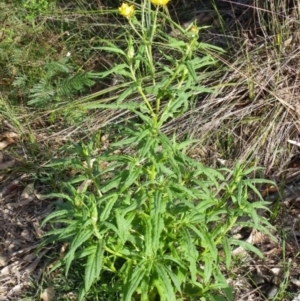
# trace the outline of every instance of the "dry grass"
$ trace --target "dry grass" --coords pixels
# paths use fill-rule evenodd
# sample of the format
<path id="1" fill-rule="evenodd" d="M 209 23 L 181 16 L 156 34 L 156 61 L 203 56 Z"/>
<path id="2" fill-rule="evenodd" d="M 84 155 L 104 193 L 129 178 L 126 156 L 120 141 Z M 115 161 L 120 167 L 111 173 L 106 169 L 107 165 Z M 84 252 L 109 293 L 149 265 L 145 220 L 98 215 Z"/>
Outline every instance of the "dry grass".
<path id="1" fill-rule="evenodd" d="M 225 1 L 199 1 L 194 12 L 196 18 L 200 26 L 212 26 L 201 33 L 202 41 L 226 47 L 230 45 L 225 54 L 218 58 L 221 62 L 216 70 L 207 73 L 207 78 L 202 84 L 206 86 L 215 86 L 217 94 L 200 96 L 185 115 L 167 124 L 164 129 L 166 133 L 176 132 L 181 137 L 191 136 L 201 141 L 201 148 L 197 145 L 193 146 L 193 153 L 197 149 L 202 160 L 214 165 L 217 159 L 233 161 L 238 159 L 266 167 L 266 174 L 272 177 L 282 173 L 293 157 L 299 151 L 299 147 L 288 144 L 287 139 L 299 141 L 300 125 L 299 78 L 298 64 L 300 55 L 298 50 L 300 17 L 297 8 L 298 1 L 278 1 L 277 8 L 271 0 L 269 7 L 265 1 L 243 0 Z M 90 134 L 113 123 L 122 122 L 131 117 L 123 111 L 116 112 L 98 111 L 88 113 L 82 121 L 72 125 L 60 124 L 56 122 L 51 126 L 51 130 L 36 125 L 38 119 L 45 125 L 53 112 L 64 109 L 60 107 L 49 112 L 44 112 L 27 126 L 37 129 L 36 135 L 45 139 L 65 140 L 71 138 Z M 109 87 L 105 93 L 102 86 L 102 91 L 91 94 L 90 98 L 98 99 L 107 94 L 110 101 L 114 100 L 114 91 Z M 205 10 L 206 16 L 212 15 L 203 20 L 201 10 Z M 69 110 L 70 106 L 66 105 L 65 111 Z M 120 90 L 117 84 L 114 89 Z M 89 63 L 93 65 L 94 58 Z M 178 12 L 175 16 L 180 19 Z M 47 135 L 42 134 L 46 129 Z M 186 17 L 182 17 L 185 23 Z M 284 5 L 288 2 L 290 6 Z"/>
<path id="2" fill-rule="evenodd" d="M 210 156 L 215 152 L 213 158 L 248 161 L 266 167 L 266 175 L 277 175 L 285 169 L 293 156 L 299 152 L 299 147 L 288 144 L 288 138 L 299 142 L 300 126 L 300 113 L 299 66 L 300 52 L 298 46 L 298 37 L 300 16 L 296 6 L 289 9 L 282 7 L 266 7 L 257 1 L 251 1 L 255 3 L 244 5 L 246 8 L 243 17 L 249 9 L 248 16 L 252 16 L 252 21 L 248 19 L 245 24 L 241 24 L 235 15 L 238 30 L 231 32 L 230 40 L 235 41 L 225 55 L 219 58 L 227 67 L 225 72 L 223 66 L 211 77 L 204 84 L 217 86 L 218 95 L 210 95 L 198 100 L 195 109 L 188 112 L 181 118 L 170 123 L 165 129 L 168 133 L 175 130 L 183 135 L 187 134 L 200 139 L 202 148 L 210 151 Z M 219 28 L 220 37 L 223 29 Z M 281 32 L 277 31 L 279 26 Z M 226 41 L 227 36 L 223 35 Z"/>
<path id="3" fill-rule="evenodd" d="M 277 178 L 285 170 L 299 150 L 298 146 L 290 145 L 288 139 L 299 141 L 300 126 L 299 77 L 298 65 L 300 54 L 298 47 L 300 27 L 300 15 L 297 6 L 298 1 L 279 1 L 276 8 L 273 2 L 268 6 L 265 1 L 251 0 L 224 1 L 209 1 L 209 11 L 201 0 L 194 14 L 200 26 L 212 26 L 201 33 L 202 41 L 226 47 L 230 45 L 225 54 L 216 58 L 220 60 L 219 68 L 207 74 L 207 79 L 203 81 L 203 85 L 216 87 L 217 94 L 200 96 L 185 115 L 172 121 L 164 127 L 165 132 L 170 134 L 175 132 L 181 137 L 191 136 L 200 140 L 201 147 L 196 144 L 190 152 L 198 153 L 202 160 L 210 164 L 215 164 L 217 159 L 233 161 L 238 159 L 262 166 L 266 168 L 266 175 Z M 122 122 L 130 117 L 127 112 L 121 111 L 117 112 L 98 111 L 90 112 L 83 121 L 71 127 L 64 127 L 59 131 L 52 131 L 50 138 L 59 139 L 66 136 L 70 138 L 89 134 L 116 122 Z M 108 87 L 107 92 L 95 92 L 89 96 L 89 100 L 101 98 L 105 93 L 109 94 L 108 100 L 113 101 L 114 90 Z M 211 14 L 213 18 L 200 19 L 201 10 L 205 9 L 206 15 Z M 49 112 L 44 115 L 48 119 Z M 116 91 L 120 89 L 116 84 Z M 177 12 L 176 17 L 181 19 Z"/>

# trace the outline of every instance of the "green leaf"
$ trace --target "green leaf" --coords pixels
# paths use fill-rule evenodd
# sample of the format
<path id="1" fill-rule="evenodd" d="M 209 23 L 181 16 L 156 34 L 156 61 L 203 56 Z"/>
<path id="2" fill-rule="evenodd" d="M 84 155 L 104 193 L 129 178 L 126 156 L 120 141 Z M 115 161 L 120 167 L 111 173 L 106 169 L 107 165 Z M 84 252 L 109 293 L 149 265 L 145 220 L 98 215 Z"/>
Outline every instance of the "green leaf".
<path id="1" fill-rule="evenodd" d="M 177 144 L 176 147 L 177 150 L 181 150 L 186 148 L 186 147 L 196 143 L 200 142 L 200 139 L 190 139 L 186 140 L 183 142 Z"/>
<path id="2" fill-rule="evenodd" d="M 183 254 L 184 252 L 186 258 L 189 263 L 189 268 L 191 280 L 194 282 L 196 282 L 197 270 L 196 265 L 197 267 L 198 252 L 197 252 L 195 244 L 191 236 L 191 235 L 187 229 L 182 229 L 182 233 L 184 241 L 184 243 L 182 247 L 183 249 Z"/>
<path id="3" fill-rule="evenodd" d="M 243 181 L 244 183 L 245 184 L 252 189 L 259 198 L 262 202 L 263 200 L 263 198 L 261 194 L 255 186 L 249 181 Z"/>
<path id="4" fill-rule="evenodd" d="M 172 48 L 170 49 L 174 49 L 183 50 L 187 45 L 187 43 L 183 41 L 176 38 L 174 38 L 169 35 L 168 38 L 169 41 L 166 43 L 168 43 L 168 47 Z M 180 27 L 179 30 L 181 30 Z M 184 32 L 183 30 L 182 32 Z"/>
<path id="5" fill-rule="evenodd" d="M 85 276 L 84 287 L 86 292 L 88 292 L 90 288 L 93 283 L 100 275 L 101 270 L 103 265 L 104 244 L 104 240 L 99 240 L 95 249 L 95 252 L 91 254 L 88 256 L 86 265 L 85 270 Z"/>
<path id="6" fill-rule="evenodd" d="M 182 261 L 183 262 L 181 262 L 177 259 L 171 255 L 163 255 L 161 258 L 165 261 L 171 261 L 175 263 L 177 265 L 183 269 L 187 270 L 186 269 L 185 264 L 182 259 Z M 181 257 L 182 256 L 178 256 L 178 258 L 180 258 L 181 261 L 182 258 Z"/>
<path id="7" fill-rule="evenodd" d="M 113 147 L 118 147 L 131 144 L 136 142 L 137 141 L 137 137 L 133 136 L 134 137 L 130 137 L 125 139 L 121 139 L 120 141 L 114 142 L 110 144 L 112 148 Z"/>
<path id="8" fill-rule="evenodd" d="M 49 221 L 53 219 L 57 219 L 58 217 L 67 216 L 70 214 L 70 210 L 64 209 L 63 210 L 55 211 L 53 212 L 45 218 L 41 224 L 41 228 L 43 226 Z"/>
<path id="9" fill-rule="evenodd" d="M 245 183 L 251 182 L 253 184 L 270 184 L 276 186 L 276 183 L 274 181 L 265 179 L 248 179 L 243 181 L 247 182 Z"/>
<path id="10" fill-rule="evenodd" d="M 89 103 L 82 105 L 83 108 L 88 110 L 93 109 L 103 109 L 128 110 L 132 111 L 133 110 L 137 107 L 137 104 L 135 103 L 129 103 L 121 104 L 123 103 L 115 104 L 106 104 L 95 102 L 91 103 Z"/>
<path id="11" fill-rule="evenodd" d="M 152 121 L 152 118 L 149 115 L 150 112 L 149 108 L 145 105 L 144 104 L 140 104 L 140 110 L 141 112 L 137 111 L 139 110 L 134 110 L 134 114 L 138 115 L 136 116 L 138 117 L 142 120 L 143 120 L 145 125 L 151 125 Z M 145 114 L 149 114 L 148 116 Z"/>
<path id="12" fill-rule="evenodd" d="M 144 235 L 144 250 L 145 256 L 152 257 L 153 255 L 153 251 L 152 236 L 153 226 L 154 226 L 151 222 L 150 216 L 142 212 L 141 216 L 145 226 L 144 229 L 145 234 Z"/>
<path id="13" fill-rule="evenodd" d="M 139 144 L 138 148 L 140 148 L 139 150 L 139 154 L 141 158 L 150 158 L 148 157 L 154 158 L 151 160 L 155 160 L 157 159 L 156 156 L 152 156 L 151 152 L 154 148 L 156 143 L 155 138 L 151 137 L 151 134 L 149 130 L 148 129 L 144 131 L 139 138 L 139 140 L 144 140 Z"/>
<path id="14" fill-rule="evenodd" d="M 132 220 L 133 220 L 136 214 L 135 212 L 132 212 L 128 214 L 126 218 L 125 217 L 126 212 L 125 214 L 122 209 L 117 209 L 115 210 L 116 220 L 117 226 L 119 231 L 121 240 L 122 240 L 124 244 L 130 234 Z"/>
<path id="15" fill-rule="evenodd" d="M 202 257 L 202 259 L 204 263 L 203 280 L 203 284 L 208 286 L 211 280 L 212 273 L 213 267 L 213 265 L 217 265 L 216 264 L 212 258 L 206 254 L 206 255 Z"/>
<path id="16" fill-rule="evenodd" d="M 177 95 L 176 100 L 169 101 L 164 108 L 159 120 L 158 126 L 161 127 L 169 118 L 173 118 L 175 115 L 179 114 L 185 110 L 188 98 L 188 97 L 185 92 L 181 92 L 179 91 Z"/>
<path id="17" fill-rule="evenodd" d="M 250 215 L 255 226 L 255 228 L 257 228 L 261 218 L 257 213 L 257 212 L 250 204 L 247 209 L 249 208 L 250 209 L 245 212 L 249 211 L 247 212 L 250 212 L 248 214 Z"/>
<path id="18" fill-rule="evenodd" d="M 132 301 L 132 299 L 131 299 L 133 294 L 136 290 L 142 281 L 145 276 L 147 269 L 146 271 L 147 261 L 145 260 L 141 260 L 134 270 L 131 277 L 128 280 L 125 285 L 124 290 L 124 301 Z"/>
<path id="19" fill-rule="evenodd" d="M 110 232 L 106 230 L 109 229 L 110 229 L 116 233 L 119 237 L 120 238 L 121 238 L 121 234 L 117 227 L 113 224 L 112 223 L 104 222 L 103 225 L 105 225 L 107 229 L 103 229 L 105 230 L 100 232 L 103 233 L 105 233 Z"/>
<path id="20" fill-rule="evenodd" d="M 262 259 L 264 258 L 264 256 L 262 252 L 254 246 L 251 244 L 245 241 L 235 239 L 231 238 L 232 239 L 229 239 L 230 244 L 235 245 L 237 245 L 243 248 L 244 250 L 253 252 L 254 253 Z"/>
<path id="21" fill-rule="evenodd" d="M 207 55 L 201 58 L 197 56 L 193 59 L 194 60 L 189 61 L 191 67 L 195 69 L 193 70 L 196 70 L 200 68 L 202 68 L 206 66 L 210 66 L 214 64 L 215 62 L 215 61 L 212 57 Z"/>
<path id="22" fill-rule="evenodd" d="M 118 199 L 118 195 L 119 196 L 116 192 L 115 194 L 110 195 L 110 197 L 103 210 L 100 216 L 100 221 L 105 221 L 110 215 L 110 213 L 115 203 Z"/>
<path id="23" fill-rule="evenodd" d="M 206 167 L 200 163 L 200 164 L 195 162 L 194 164 L 198 167 L 196 171 L 195 172 L 195 176 L 199 176 L 203 174 L 207 176 L 212 182 L 213 183 L 218 187 L 219 185 L 216 179 L 221 180 L 219 181 L 224 181 L 225 179 L 223 175 L 220 171 L 217 170 L 212 168 Z"/>
<path id="24" fill-rule="evenodd" d="M 81 183 L 86 180 L 90 180 L 88 179 L 90 178 L 85 175 L 79 175 L 70 180 L 65 183 L 70 184 L 75 184 L 80 182 Z"/>
<path id="25" fill-rule="evenodd" d="M 97 245 L 93 245 L 89 247 L 85 247 L 84 249 L 77 252 L 76 253 L 74 258 L 77 259 L 78 259 L 82 258 L 87 257 L 93 253 L 95 253 L 97 248 Z"/>
<path id="26" fill-rule="evenodd" d="M 193 65 L 191 61 L 186 61 L 185 64 L 187 68 L 195 83 L 197 83 L 198 82 L 195 70 L 196 70 L 195 67 L 194 63 Z"/>
<path id="27" fill-rule="evenodd" d="M 251 206 L 255 209 L 253 210 L 258 209 L 262 209 L 268 211 L 270 211 L 270 208 L 266 207 L 268 204 L 271 204 L 271 202 L 263 201 L 259 201 L 251 203 Z"/>
<path id="28" fill-rule="evenodd" d="M 229 299 L 226 297 L 221 295 L 215 294 L 209 294 L 208 299 L 210 301 L 233 301 L 233 299 Z"/>
<path id="29" fill-rule="evenodd" d="M 77 234 L 81 227 L 80 228 L 81 224 L 79 221 L 75 220 L 69 225 L 69 226 L 62 229 L 61 233 L 58 238 L 60 240 L 65 240 L 69 237 L 71 236 L 75 236 Z M 59 222 L 58 220 L 57 222 Z"/>
<path id="30" fill-rule="evenodd" d="M 179 280 L 177 275 L 170 270 L 170 269 L 166 267 L 165 269 L 171 279 L 172 282 L 175 286 L 177 290 L 180 294 L 182 294 L 182 290 L 180 286 L 181 281 Z"/>
<path id="31" fill-rule="evenodd" d="M 51 273 L 57 269 L 58 268 L 62 266 L 63 266 L 63 260 L 57 260 L 59 261 L 55 262 L 49 271 Z"/>
<path id="32" fill-rule="evenodd" d="M 102 160 L 111 162 L 112 161 L 117 161 L 126 164 L 137 161 L 136 160 L 136 158 L 132 156 L 126 155 L 113 155 L 109 154 L 109 155 L 100 157 Z M 120 167 L 122 166 L 118 165 L 114 168 Z"/>
<path id="33" fill-rule="evenodd" d="M 120 54 L 126 57 L 126 53 L 122 50 L 118 48 L 116 47 L 118 46 L 116 46 L 111 43 L 112 47 L 102 46 L 104 47 L 93 47 L 93 49 L 103 50 L 107 52 L 112 53 Z"/>
<path id="34" fill-rule="evenodd" d="M 142 167 L 137 166 L 137 163 L 133 162 L 129 168 L 129 174 L 124 183 L 122 187 L 120 187 L 120 193 L 122 193 L 127 189 L 138 179 L 142 172 Z"/>
<path id="35" fill-rule="evenodd" d="M 187 283 L 184 288 L 184 293 L 188 295 L 189 296 L 202 296 L 203 294 L 203 287 L 200 283 L 194 282 L 192 283 Z"/>
<path id="36" fill-rule="evenodd" d="M 139 195 L 138 202 L 134 199 L 132 199 L 132 194 L 131 196 L 130 192 L 126 193 L 125 197 L 123 200 L 124 204 L 126 204 L 126 200 L 128 205 L 126 208 L 122 209 L 122 211 L 124 215 L 130 212 L 136 212 L 137 207 L 142 204 L 145 200 L 146 199 L 146 195 L 145 195 L 142 190 L 141 193 Z M 135 192 L 138 193 L 138 191 Z"/>
<path id="37" fill-rule="evenodd" d="M 92 235 L 93 234 L 93 230 L 89 227 L 87 227 L 80 231 L 75 237 L 70 246 L 70 250 L 69 251 L 64 258 L 64 260 L 66 264 L 66 270 L 65 272 L 67 276 L 71 264 L 74 258 L 75 253 L 77 249 L 78 248 L 83 245 L 83 243 L 89 239 Z M 87 224 L 88 226 L 91 222 L 88 224 Z"/>
<path id="38" fill-rule="evenodd" d="M 214 51 L 212 50 L 222 53 L 226 52 L 225 51 L 225 50 L 217 46 L 211 45 L 213 44 L 203 43 L 198 43 L 199 47 L 199 51 L 200 49 L 202 50 L 206 53 L 210 53 L 207 51 Z"/>
<path id="39" fill-rule="evenodd" d="M 217 250 L 216 246 L 213 241 L 206 229 L 202 228 L 205 226 L 200 227 L 201 231 L 200 231 L 194 226 L 190 224 L 187 224 L 187 228 L 188 227 L 196 233 L 201 240 L 201 245 L 209 250 L 213 259 L 213 260 L 217 261 L 218 257 Z"/>
<path id="40" fill-rule="evenodd" d="M 143 279 L 139 289 L 140 295 L 139 301 L 149 301 L 149 292 L 151 295 L 150 289 L 151 291 L 151 281 L 149 277 L 144 277 L 144 279 Z"/>
<path id="41" fill-rule="evenodd" d="M 228 301 L 233 301 L 234 299 L 234 291 L 233 287 L 229 286 L 228 286 L 224 288 L 223 287 L 222 291 L 225 297 L 225 299 L 223 300 Z M 218 299 L 217 301 L 219 301 Z"/>
<path id="42" fill-rule="evenodd" d="M 52 241 L 52 242 L 56 241 L 58 238 L 59 234 L 63 232 L 65 230 L 63 229 L 53 229 L 55 230 L 51 230 L 46 233 L 45 232 L 43 236 L 45 239 L 48 235 L 49 236 L 51 237 L 46 239 L 49 241 L 53 240 Z"/>
<path id="43" fill-rule="evenodd" d="M 125 68 L 118 71 L 117 76 L 115 79 L 117 85 L 118 83 L 118 82 L 122 83 L 124 82 L 123 77 L 128 78 L 131 80 L 135 80 L 134 79 L 132 76 L 131 72 L 127 71 Z M 128 80 L 127 81 L 128 83 Z"/>
<path id="44" fill-rule="evenodd" d="M 119 106 L 121 103 L 135 92 L 136 92 L 136 83 L 132 84 L 123 92 L 118 96 L 116 103 Z M 139 105 L 138 103 L 137 103 L 135 103 L 135 106 L 131 106 L 131 107 L 127 109 L 132 111 L 140 106 Z"/>
<path id="45" fill-rule="evenodd" d="M 81 285 L 79 292 L 78 299 L 78 301 L 83 301 L 84 300 L 84 296 L 85 296 L 87 292 L 85 290 L 84 285 Z"/>
<path id="46" fill-rule="evenodd" d="M 174 182 L 170 184 L 170 189 L 175 190 L 175 192 L 179 192 L 191 197 L 191 198 L 196 199 L 197 199 L 197 195 L 195 195 L 193 191 L 185 186 L 184 184 Z"/>
<path id="47" fill-rule="evenodd" d="M 242 173 L 244 176 L 254 172 L 255 171 L 261 171 L 264 169 L 259 167 L 254 166 L 243 170 L 242 169 Z M 242 168 L 238 162 L 237 164 L 238 168 Z M 265 180 L 261 179 L 264 181 L 268 181 L 270 180 Z M 272 182 L 271 180 L 270 182 Z M 274 182 L 273 183 L 274 185 Z"/>
<path id="48" fill-rule="evenodd" d="M 115 188 L 118 188 L 120 185 L 122 179 L 121 178 L 121 174 L 119 174 L 104 184 L 103 185 L 101 188 L 101 192 L 104 194 L 111 190 Z"/>
<path id="49" fill-rule="evenodd" d="M 104 78 L 114 73 L 117 74 L 119 74 L 120 71 L 126 69 L 128 69 L 128 65 L 126 64 L 119 64 L 115 66 L 106 71 L 95 73 L 91 73 L 91 78 L 97 79 L 102 78 Z"/>
<path id="50" fill-rule="evenodd" d="M 164 227 L 164 220 L 163 215 L 165 211 L 166 206 L 166 202 L 163 200 L 163 196 L 161 191 L 156 190 L 154 193 L 154 200 L 153 198 L 154 206 L 154 210 L 152 210 L 151 215 L 151 222 L 153 226 L 152 233 L 152 245 L 153 255 L 156 256 L 159 249 L 160 244 L 161 240 L 161 233 Z"/>
<path id="51" fill-rule="evenodd" d="M 204 214 L 207 210 L 208 209 L 216 205 L 216 200 L 212 198 L 206 200 L 202 200 L 196 207 L 195 210 L 197 214 L 197 215 L 201 213 Z M 203 215 L 201 215 L 200 218 L 203 219 Z"/>
<path id="52" fill-rule="evenodd" d="M 54 198 L 58 199 L 61 198 L 69 201 L 72 202 L 72 198 L 70 198 L 70 196 L 66 194 L 62 193 L 52 193 L 45 195 L 45 197 L 50 198 Z"/>
<path id="53" fill-rule="evenodd" d="M 225 257 L 225 265 L 228 270 L 229 270 L 229 269 L 231 265 L 231 250 L 229 241 L 227 237 L 225 235 L 222 239 L 222 245 Z"/>
<path id="54" fill-rule="evenodd" d="M 154 265 L 158 278 L 154 281 L 154 285 L 157 289 L 160 296 L 160 300 L 176 301 L 176 291 L 174 291 L 173 286 L 168 275 L 167 268 L 162 264 L 158 263 L 154 264 Z"/>

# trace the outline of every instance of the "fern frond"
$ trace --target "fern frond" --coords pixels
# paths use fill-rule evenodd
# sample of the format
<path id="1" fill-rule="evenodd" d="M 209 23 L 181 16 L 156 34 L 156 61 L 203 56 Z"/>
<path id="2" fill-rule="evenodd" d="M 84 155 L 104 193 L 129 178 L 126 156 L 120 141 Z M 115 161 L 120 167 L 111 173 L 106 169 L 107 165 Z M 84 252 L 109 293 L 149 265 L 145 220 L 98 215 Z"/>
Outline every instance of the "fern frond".
<path id="1" fill-rule="evenodd" d="M 72 65 L 68 61 L 68 57 L 58 62 L 53 61 L 46 64 L 43 69 L 43 79 L 42 79 L 30 89 L 30 93 L 28 105 L 36 104 L 34 105 L 42 104 L 46 102 L 60 101 L 63 97 L 65 99 L 73 96 L 77 93 L 83 91 L 87 87 L 93 86 L 94 82 L 90 73 L 86 73 L 82 72 L 75 73 Z M 20 81 L 15 84 L 21 84 Z"/>
<path id="2" fill-rule="evenodd" d="M 28 102 L 28 106 L 29 105 L 40 103 L 44 103 L 53 99 L 54 99 L 55 95 L 55 90 L 53 86 L 45 79 L 41 79 L 38 83 L 34 85 L 32 89 L 30 89 L 30 94 L 29 98 L 32 99 Z"/>
<path id="3" fill-rule="evenodd" d="M 24 73 L 23 75 L 17 76 L 12 83 L 12 86 L 16 88 L 22 88 L 26 87 L 28 80 L 28 75 L 27 77 Z"/>
<path id="4" fill-rule="evenodd" d="M 46 74 L 47 78 L 51 78 L 58 75 L 66 74 L 66 75 L 70 73 L 70 70 L 66 63 L 68 63 L 63 61 L 59 62 L 52 61 L 52 62 L 46 64 L 45 68 L 46 72 Z"/>
<path id="5" fill-rule="evenodd" d="M 79 91 L 83 91 L 86 87 L 91 87 L 94 83 L 94 81 L 90 78 L 90 74 L 88 73 L 78 73 L 68 78 L 62 79 L 57 80 L 55 83 L 57 90 L 58 95 L 63 96 L 67 96 L 75 92 Z"/>

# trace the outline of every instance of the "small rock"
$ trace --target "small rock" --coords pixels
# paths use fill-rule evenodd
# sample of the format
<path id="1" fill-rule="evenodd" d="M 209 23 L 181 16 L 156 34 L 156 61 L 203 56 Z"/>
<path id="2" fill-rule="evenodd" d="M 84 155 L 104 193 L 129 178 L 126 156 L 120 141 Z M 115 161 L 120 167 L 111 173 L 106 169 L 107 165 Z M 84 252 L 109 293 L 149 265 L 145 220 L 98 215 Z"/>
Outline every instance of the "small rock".
<path id="1" fill-rule="evenodd" d="M 275 286 L 272 286 L 269 290 L 267 294 L 267 298 L 270 299 L 274 298 L 276 295 L 278 291 L 279 290 L 277 286 L 273 285 Z"/>
<path id="2" fill-rule="evenodd" d="M 7 265 L 8 261 L 8 260 L 7 256 L 6 256 L 2 254 L 0 254 L 0 267 L 5 266 Z"/>

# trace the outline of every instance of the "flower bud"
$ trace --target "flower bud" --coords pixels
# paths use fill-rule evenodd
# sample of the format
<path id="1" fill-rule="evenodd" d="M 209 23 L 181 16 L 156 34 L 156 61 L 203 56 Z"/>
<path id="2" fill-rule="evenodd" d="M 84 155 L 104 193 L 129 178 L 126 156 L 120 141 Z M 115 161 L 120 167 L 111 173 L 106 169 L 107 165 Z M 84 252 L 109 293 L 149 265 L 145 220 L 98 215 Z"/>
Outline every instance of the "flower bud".
<path id="1" fill-rule="evenodd" d="M 134 48 L 132 44 L 133 43 L 129 43 L 127 51 L 127 57 L 130 61 L 131 60 L 134 58 L 135 52 Z"/>

